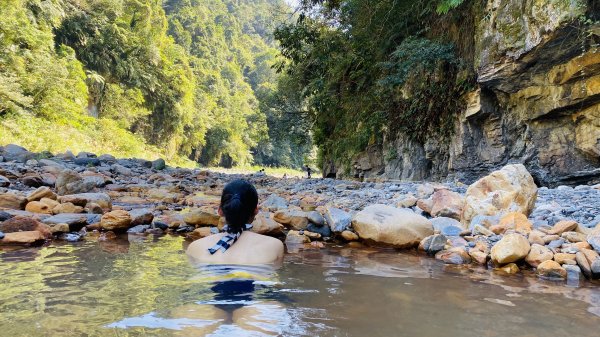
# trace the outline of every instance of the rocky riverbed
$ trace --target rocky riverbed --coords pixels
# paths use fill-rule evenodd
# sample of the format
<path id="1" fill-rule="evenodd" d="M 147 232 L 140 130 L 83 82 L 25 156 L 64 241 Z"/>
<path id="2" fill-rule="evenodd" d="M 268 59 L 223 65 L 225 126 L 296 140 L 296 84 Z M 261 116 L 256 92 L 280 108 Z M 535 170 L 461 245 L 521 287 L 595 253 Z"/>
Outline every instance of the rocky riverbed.
<path id="1" fill-rule="evenodd" d="M 449 264 L 470 266 L 479 265 L 500 273 L 513 274 L 532 269 L 540 278 L 573 281 L 600 278 L 600 186 L 561 186 L 555 189 L 538 188 L 523 165 L 509 165 L 484 177 L 469 186 L 458 183 L 408 183 L 343 181 L 330 179 L 281 179 L 259 174 L 237 175 L 220 173 L 199 169 L 168 168 L 163 160 L 117 159 L 109 155 L 32 153 L 16 145 L 0 146 L 0 249 L 49 244 L 53 241 L 112 240 L 120 233 L 135 235 L 183 235 L 192 240 L 216 233 L 225 224 L 217 213 L 221 188 L 230 180 L 244 178 L 255 184 L 260 194 L 261 211 L 254 222 L 252 231 L 281 238 L 290 252 L 304 245 L 319 247 L 328 244 L 393 246 L 403 250 L 416 250 Z"/>

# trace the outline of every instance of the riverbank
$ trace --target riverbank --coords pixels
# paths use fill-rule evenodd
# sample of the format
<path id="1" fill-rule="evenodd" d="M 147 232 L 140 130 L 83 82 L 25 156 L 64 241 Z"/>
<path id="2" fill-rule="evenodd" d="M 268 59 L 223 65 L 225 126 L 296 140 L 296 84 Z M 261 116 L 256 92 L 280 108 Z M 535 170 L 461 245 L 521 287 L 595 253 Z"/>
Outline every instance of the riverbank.
<path id="1" fill-rule="evenodd" d="M 600 277 L 600 208 L 600 191 L 598 186 L 559 187 L 555 189 L 538 188 L 523 165 L 509 165 L 469 186 L 458 183 L 366 183 L 328 179 L 275 178 L 264 174 L 229 174 L 198 169 L 170 168 L 161 160 L 117 159 L 109 155 L 98 156 L 88 153 L 74 155 L 67 153 L 44 157 L 15 146 L 6 146 L 0 150 L 0 237 L 0 249 L 49 244 L 53 241 L 113 240 L 120 231 L 134 235 L 185 235 L 190 241 L 208 235 L 224 224 L 217 211 L 222 186 L 232 179 L 244 178 L 256 185 L 260 195 L 261 211 L 254 223 L 254 231 L 283 239 L 290 254 L 303 246 L 346 245 L 351 248 L 367 245 L 396 247 L 400 249 L 418 251 L 449 264 L 470 266 L 479 265 L 500 273 L 512 274 L 532 271 L 539 277 L 573 283 Z"/>

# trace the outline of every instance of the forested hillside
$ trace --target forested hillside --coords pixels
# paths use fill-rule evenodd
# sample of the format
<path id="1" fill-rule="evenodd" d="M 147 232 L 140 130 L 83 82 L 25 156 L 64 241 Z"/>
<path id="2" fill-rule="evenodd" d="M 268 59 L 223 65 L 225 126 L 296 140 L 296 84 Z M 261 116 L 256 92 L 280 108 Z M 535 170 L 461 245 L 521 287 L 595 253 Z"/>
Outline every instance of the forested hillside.
<path id="1" fill-rule="evenodd" d="M 135 156 L 163 155 L 170 159 L 189 158 L 205 165 L 243 165 L 253 163 L 280 166 L 299 166 L 311 147 L 305 124 L 298 118 L 301 107 L 297 92 L 289 91 L 271 66 L 276 63 L 277 51 L 272 32 L 277 25 L 290 17 L 290 10 L 282 0 L 22 0 L 5 0 L 0 6 L 0 143 L 18 142 L 33 150 L 63 151 L 67 148 Z"/>

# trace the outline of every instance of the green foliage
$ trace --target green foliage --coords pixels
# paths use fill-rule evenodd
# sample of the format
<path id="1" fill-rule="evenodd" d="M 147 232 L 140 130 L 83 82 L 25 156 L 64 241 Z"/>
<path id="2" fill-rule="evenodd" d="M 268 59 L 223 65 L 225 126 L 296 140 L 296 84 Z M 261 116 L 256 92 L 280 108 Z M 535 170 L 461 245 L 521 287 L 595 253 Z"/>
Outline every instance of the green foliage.
<path id="1" fill-rule="evenodd" d="M 94 122 L 110 135 L 118 153 L 127 153 L 126 147 L 139 147 L 138 142 L 146 142 L 158 147 L 167 157 L 190 156 L 206 164 L 239 165 L 257 164 L 289 165 L 288 152 L 301 149 L 294 144 L 281 143 L 283 138 L 267 128 L 278 125 L 283 117 L 281 102 L 273 99 L 278 91 L 278 76 L 272 67 L 278 54 L 272 33 L 274 26 L 286 18 L 287 6 L 281 0 L 6 0 L 0 3 L 0 116 L 9 122 L 35 117 L 39 127 L 43 120 L 62 128 L 73 129 L 90 151 L 83 134 L 101 138 L 102 134 L 89 126 Z M 10 140 L 29 139 L 22 132 L 11 133 Z M 304 146 L 298 154 L 301 158 L 309 148 Z"/>
<path id="2" fill-rule="evenodd" d="M 319 160 L 332 159 L 348 162 L 358 153 L 370 145 L 381 145 L 386 138 L 393 139 L 399 132 L 422 142 L 430 135 L 448 135 L 452 130 L 452 117 L 459 109 L 459 97 L 472 80 L 456 55 L 451 43 L 426 39 L 431 26 L 438 18 L 438 5 L 453 8 L 460 4 L 456 1 L 435 2 L 424 0 L 352 0 L 330 1 L 307 0 L 302 2 L 301 12 L 296 22 L 282 26 L 275 33 L 285 60 L 278 63 L 278 70 L 286 73 L 288 80 L 294 83 L 301 94 L 313 128 L 314 140 L 319 146 Z"/>
<path id="3" fill-rule="evenodd" d="M 465 0 L 441 0 L 438 5 L 436 10 L 438 14 L 446 14 L 451 10 L 461 5 Z"/>

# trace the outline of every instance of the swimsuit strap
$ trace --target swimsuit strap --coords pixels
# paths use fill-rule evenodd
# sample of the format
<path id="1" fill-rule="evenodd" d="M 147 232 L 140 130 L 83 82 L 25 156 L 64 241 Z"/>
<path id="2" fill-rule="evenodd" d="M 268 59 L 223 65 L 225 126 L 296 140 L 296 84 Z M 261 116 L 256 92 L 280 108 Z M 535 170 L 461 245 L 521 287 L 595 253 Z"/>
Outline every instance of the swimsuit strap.
<path id="1" fill-rule="evenodd" d="M 245 224 L 241 230 L 236 232 L 230 230 L 229 226 L 226 224 L 222 230 L 228 233 L 222 237 L 214 246 L 208 249 L 209 253 L 212 255 L 220 249 L 223 253 L 234 244 L 238 240 L 241 235 L 243 231 L 251 229 L 253 226 L 250 224 Z"/>

